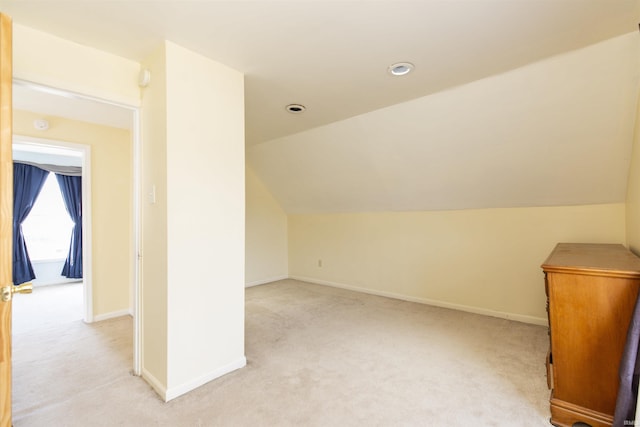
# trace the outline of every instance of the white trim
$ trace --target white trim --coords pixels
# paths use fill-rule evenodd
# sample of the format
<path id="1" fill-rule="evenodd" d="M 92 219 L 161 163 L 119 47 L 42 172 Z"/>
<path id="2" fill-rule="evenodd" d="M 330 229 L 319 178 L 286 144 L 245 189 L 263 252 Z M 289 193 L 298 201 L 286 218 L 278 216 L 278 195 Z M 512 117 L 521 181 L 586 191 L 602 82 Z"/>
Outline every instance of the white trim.
<path id="1" fill-rule="evenodd" d="M 154 389 L 154 390 L 162 399 L 166 401 L 165 397 L 167 393 L 167 390 L 157 378 L 144 368 L 143 367 L 140 376 Z"/>
<path id="2" fill-rule="evenodd" d="M 209 382 L 226 374 L 246 366 L 246 357 L 243 357 L 228 364 L 209 373 L 176 387 L 166 389 L 165 393 L 161 395 L 166 402 L 167 402 L 187 393 Z"/>
<path id="3" fill-rule="evenodd" d="M 35 264 L 51 263 L 56 262 L 65 262 L 67 258 L 61 258 L 63 259 L 57 258 L 53 258 L 35 259 L 31 258 L 31 261 L 32 265 Z M 81 279 L 71 279 L 69 280 L 77 281 L 81 281 Z"/>
<path id="4" fill-rule="evenodd" d="M 142 167 L 141 163 L 142 159 L 141 152 L 141 113 L 140 108 L 133 109 L 133 129 L 132 133 L 133 147 L 132 159 L 133 165 L 132 175 L 133 181 L 133 208 L 132 253 L 134 258 L 131 282 L 131 290 L 130 307 L 133 317 L 134 335 L 133 371 L 135 375 L 140 375 L 142 368 L 142 306 L 141 283 L 140 269 L 141 251 L 141 205 L 140 201 L 141 189 L 141 171 Z"/>
<path id="5" fill-rule="evenodd" d="M 95 320 L 93 317 L 93 283 L 92 268 L 93 264 L 92 257 L 92 212 L 91 208 L 92 204 L 92 194 L 91 147 L 86 145 L 86 149 L 83 153 L 82 160 L 82 221 L 83 267 L 83 274 L 85 305 L 85 321 L 90 322 Z"/>
<path id="6" fill-rule="evenodd" d="M 60 148 L 80 153 L 82 157 L 82 197 L 83 259 L 83 293 L 84 309 L 83 318 L 86 323 L 94 322 L 93 315 L 92 282 L 92 223 L 91 200 L 91 145 L 68 142 L 69 141 L 47 139 L 17 135 L 13 136 L 13 143 L 26 145 L 36 147 L 53 147 Z"/>
<path id="7" fill-rule="evenodd" d="M 288 279 L 290 277 L 287 275 L 281 275 L 283 276 L 278 276 L 267 279 L 264 279 L 250 282 L 245 284 L 245 288 L 266 284 L 277 281 L 282 280 Z"/>
<path id="8" fill-rule="evenodd" d="M 512 313 L 495 311 L 493 310 L 435 300 L 415 297 L 389 292 L 373 290 L 339 283 L 301 276 L 290 276 L 291 279 L 338 288 L 380 296 L 413 302 L 434 306 L 462 311 L 477 314 L 517 321 L 519 322 L 544 326 L 548 325 L 548 319 Z"/>
<path id="9" fill-rule="evenodd" d="M 22 87 L 35 90 L 39 92 L 45 93 L 71 99 L 94 101 L 113 106 L 135 111 L 140 105 L 140 99 L 130 99 L 131 103 L 112 100 L 105 98 L 89 95 L 68 89 L 63 89 L 31 80 L 14 76 L 12 83 Z"/>
<path id="10" fill-rule="evenodd" d="M 133 316 L 133 314 L 130 310 L 124 309 L 126 310 L 120 310 L 112 312 L 111 312 L 93 316 L 93 321 L 95 322 L 99 322 L 105 320 L 116 318 L 124 316 Z"/>

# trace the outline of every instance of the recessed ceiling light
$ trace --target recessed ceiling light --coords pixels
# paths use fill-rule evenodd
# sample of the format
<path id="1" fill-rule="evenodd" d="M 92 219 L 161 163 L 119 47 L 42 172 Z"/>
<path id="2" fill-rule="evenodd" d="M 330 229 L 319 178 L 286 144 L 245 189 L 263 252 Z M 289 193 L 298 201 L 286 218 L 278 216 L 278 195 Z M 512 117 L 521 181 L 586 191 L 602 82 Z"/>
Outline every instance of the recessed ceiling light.
<path id="1" fill-rule="evenodd" d="M 287 111 L 294 114 L 298 114 L 303 112 L 307 109 L 306 108 L 304 105 L 298 104 L 290 104 L 285 107 Z"/>
<path id="2" fill-rule="evenodd" d="M 399 62 L 401 63 L 396 63 L 389 66 L 388 69 L 389 74 L 393 76 L 402 76 L 406 75 L 411 72 L 414 68 L 414 65 L 408 62 Z"/>

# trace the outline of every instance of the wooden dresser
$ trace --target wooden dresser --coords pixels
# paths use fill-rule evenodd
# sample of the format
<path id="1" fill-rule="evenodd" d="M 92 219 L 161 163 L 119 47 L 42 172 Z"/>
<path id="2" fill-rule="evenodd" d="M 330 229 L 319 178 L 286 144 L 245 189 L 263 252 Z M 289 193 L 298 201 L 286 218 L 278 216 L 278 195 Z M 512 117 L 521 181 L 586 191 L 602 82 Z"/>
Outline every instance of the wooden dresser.
<path id="1" fill-rule="evenodd" d="M 611 244 L 579 244 L 559 243 L 542 266 L 545 276 L 545 287 L 550 329 L 550 347 L 547 359 L 547 379 L 551 394 L 550 401 L 551 423 L 557 426 L 572 426 L 577 422 L 583 422 L 593 427 L 612 426 L 619 381 L 618 370 L 626 339 L 627 331 L 640 286 L 640 259 L 621 245 Z"/>

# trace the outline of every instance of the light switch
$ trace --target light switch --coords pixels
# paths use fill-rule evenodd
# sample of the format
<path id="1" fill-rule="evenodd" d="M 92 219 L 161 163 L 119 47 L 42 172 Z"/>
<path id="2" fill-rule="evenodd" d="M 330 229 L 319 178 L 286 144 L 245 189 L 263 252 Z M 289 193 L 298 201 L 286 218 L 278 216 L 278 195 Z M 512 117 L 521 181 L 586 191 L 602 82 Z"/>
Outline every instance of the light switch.
<path id="1" fill-rule="evenodd" d="M 156 202 L 156 186 L 152 184 L 151 189 L 148 195 L 148 199 L 150 204 L 155 204 Z"/>

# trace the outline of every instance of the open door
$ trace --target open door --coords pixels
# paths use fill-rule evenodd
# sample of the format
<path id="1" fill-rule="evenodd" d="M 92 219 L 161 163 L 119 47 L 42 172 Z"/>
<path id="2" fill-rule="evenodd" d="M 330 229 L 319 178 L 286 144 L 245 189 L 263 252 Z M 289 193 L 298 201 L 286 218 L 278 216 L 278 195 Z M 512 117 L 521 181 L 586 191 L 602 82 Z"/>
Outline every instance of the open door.
<path id="1" fill-rule="evenodd" d="M 12 23 L 10 17 L 0 13 L 0 287 L 12 286 L 12 239 L 13 191 L 12 136 Z M 3 296 L 0 300 L 0 427 L 10 427 L 12 423 L 11 401 L 11 299 L 5 302 Z"/>
<path id="2" fill-rule="evenodd" d="M 12 20 L 6 15 L 0 13 L 0 427 L 12 427 L 12 414 L 11 387 L 12 383 L 11 366 L 11 301 L 14 293 L 30 293 L 32 288 L 31 282 L 18 286 L 13 286 L 12 279 L 13 195 L 12 125 Z"/>

